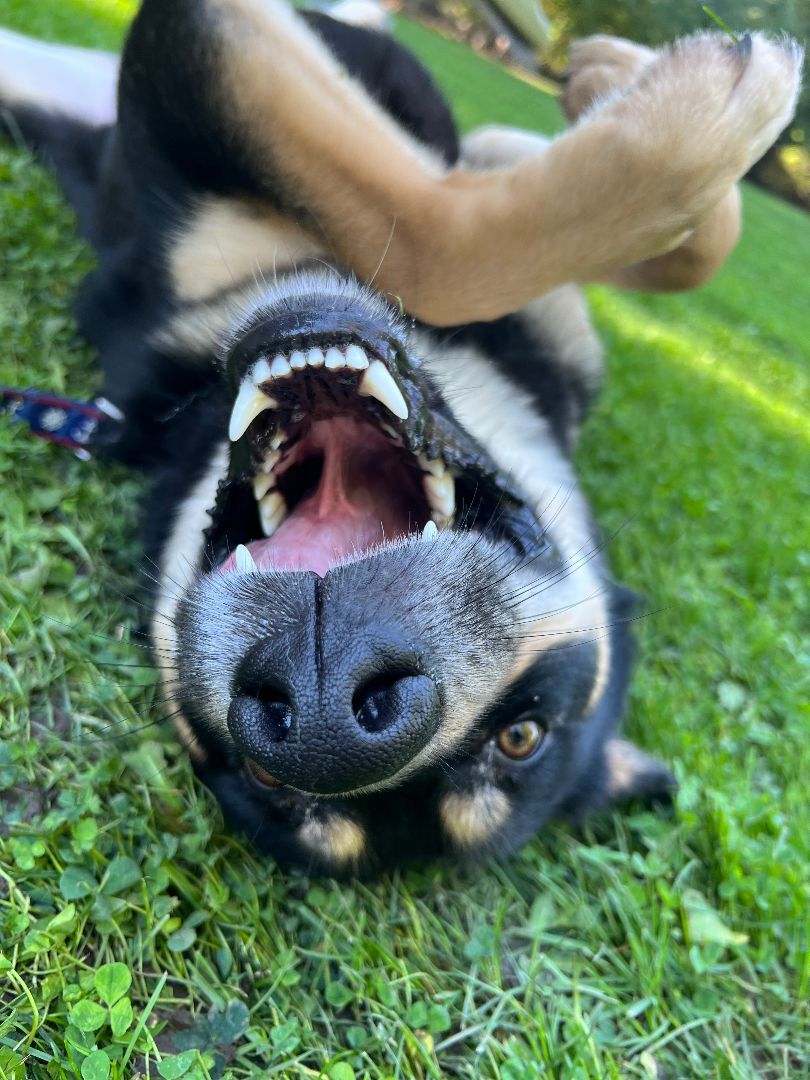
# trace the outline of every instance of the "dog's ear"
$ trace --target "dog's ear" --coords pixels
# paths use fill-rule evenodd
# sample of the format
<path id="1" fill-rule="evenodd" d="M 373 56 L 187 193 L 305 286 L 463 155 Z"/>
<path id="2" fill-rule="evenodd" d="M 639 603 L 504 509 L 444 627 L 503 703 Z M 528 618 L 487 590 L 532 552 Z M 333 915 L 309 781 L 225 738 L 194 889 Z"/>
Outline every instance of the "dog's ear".
<path id="1" fill-rule="evenodd" d="M 670 801 L 678 788 L 675 778 L 662 762 L 627 740 L 614 738 L 606 742 L 604 751 L 605 777 L 605 793 L 610 802 L 620 802 L 632 799 L 639 799 L 643 801 L 661 800 Z"/>

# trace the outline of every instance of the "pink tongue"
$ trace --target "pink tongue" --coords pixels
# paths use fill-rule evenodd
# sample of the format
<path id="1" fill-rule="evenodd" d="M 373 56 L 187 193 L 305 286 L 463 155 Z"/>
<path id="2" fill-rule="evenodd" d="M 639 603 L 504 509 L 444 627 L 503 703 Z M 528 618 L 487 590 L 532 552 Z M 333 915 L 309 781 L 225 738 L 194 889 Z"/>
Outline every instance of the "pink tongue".
<path id="1" fill-rule="evenodd" d="M 246 545 L 259 569 L 311 570 L 323 577 L 329 568 L 347 557 L 366 550 L 376 544 L 407 532 L 407 521 L 404 528 L 397 527 L 390 520 L 387 526 L 378 513 L 358 513 L 356 507 L 347 504 L 345 512 L 319 513 L 318 496 L 313 496 L 295 510 L 294 514 L 284 521 L 272 538 L 252 542 Z"/>
<path id="2" fill-rule="evenodd" d="M 410 520 L 407 493 L 396 468 L 392 468 L 381 436 L 379 444 L 375 432 L 370 436 L 367 425 L 359 440 L 355 421 L 341 418 L 314 424 L 308 444 L 323 451 L 323 469 L 317 490 L 297 505 L 271 538 L 252 541 L 246 545 L 259 570 L 311 570 L 323 577 L 330 567 L 379 543 L 399 537 L 418 527 L 418 522 Z M 235 570 L 235 555 L 231 555 L 222 566 L 223 573 Z"/>

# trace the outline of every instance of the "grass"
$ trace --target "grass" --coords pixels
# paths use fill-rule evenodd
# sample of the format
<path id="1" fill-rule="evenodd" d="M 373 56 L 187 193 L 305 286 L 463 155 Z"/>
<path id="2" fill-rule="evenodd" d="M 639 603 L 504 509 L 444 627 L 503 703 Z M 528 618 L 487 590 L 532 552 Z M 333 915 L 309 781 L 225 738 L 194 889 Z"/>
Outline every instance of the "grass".
<path id="1" fill-rule="evenodd" d="M 579 464 L 602 524 L 620 531 L 611 552 L 617 575 L 644 595 L 653 614 L 639 625 L 641 656 L 629 720 L 631 734 L 673 764 L 683 786 L 673 817 L 637 811 L 605 816 L 581 831 L 554 826 L 510 863 L 471 870 L 432 867 L 353 886 L 281 874 L 229 834 L 160 717 L 149 659 L 141 647 L 144 613 L 133 599 L 137 481 L 119 468 L 77 462 L 0 418 L 0 823 L 0 1077 L 242 1076 L 588 1078 L 638 1077 L 795 1078 L 808 1074 L 808 773 L 810 423 L 806 307 L 810 222 L 795 210 L 747 189 L 744 241 L 716 281 L 696 295 L 648 298 L 592 289 L 593 308 L 610 357 L 606 390 L 585 433 Z M 70 295 L 90 260 L 50 179 L 22 153 L 0 150 L 0 382 L 88 394 L 96 384 L 92 355 L 74 339 Z M 547 130 L 558 125 L 554 102 L 455 45 L 404 22 L 398 32 L 427 58 L 453 97 L 465 126 L 494 119 Z M 0 23 L 59 39 L 115 46 L 131 5 L 97 0 L 1 0 Z"/>

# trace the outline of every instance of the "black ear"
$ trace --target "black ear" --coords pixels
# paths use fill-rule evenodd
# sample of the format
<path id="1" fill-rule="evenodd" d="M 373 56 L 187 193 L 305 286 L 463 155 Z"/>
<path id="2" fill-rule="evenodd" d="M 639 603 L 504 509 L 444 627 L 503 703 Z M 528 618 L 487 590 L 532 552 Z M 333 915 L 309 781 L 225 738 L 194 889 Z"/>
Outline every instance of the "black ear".
<path id="1" fill-rule="evenodd" d="M 630 799 L 652 800 L 657 799 L 670 800 L 678 787 L 673 775 L 659 760 L 643 751 L 632 743 L 622 739 L 615 738 L 607 741 L 604 752 L 605 758 L 606 795 L 611 802 L 619 802 Z"/>

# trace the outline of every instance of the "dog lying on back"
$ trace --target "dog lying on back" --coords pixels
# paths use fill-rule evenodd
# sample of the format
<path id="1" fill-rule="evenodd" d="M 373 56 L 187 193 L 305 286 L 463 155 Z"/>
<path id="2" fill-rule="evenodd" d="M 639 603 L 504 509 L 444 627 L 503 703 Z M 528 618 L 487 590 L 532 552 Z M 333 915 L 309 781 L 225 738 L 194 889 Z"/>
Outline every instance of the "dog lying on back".
<path id="1" fill-rule="evenodd" d="M 467 856 L 513 850 L 553 817 L 576 817 L 618 798 L 664 794 L 673 782 L 664 766 L 617 736 L 631 665 L 627 594 L 610 580 L 599 539 L 569 463 L 579 427 L 600 378 L 601 352 L 575 281 L 602 280 L 644 288 L 690 288 L 711 276 L 737 240 L 739 206 L 735 183 L 790 122 L 797 94 L 800 51 L 759 37 L 698 36 L 658 53 L 612 39 L 594 38 L 576 47 L 563 104 L 574 126 L 553 142 L 517 130 L 489 127 L 459 140 L 448 108 L 419 62 L 386 36 L 318 15 L 298 15 L 277 0 L 143 0 L 121 58 L 0 34 L 0 100 L 10 124 L 54 169 L 99 260 L 78 298 L 79 328 L 102 358 L 105 394 L 127 417 L 108 452 L 149 471 L 154 482 L 144 512 L 146 553 L 160 568 L 152 630 L 166 701 L 200 776 L 219 798 L 230 821 L 280 860 L 335 874 L 452 852 Z"/>

